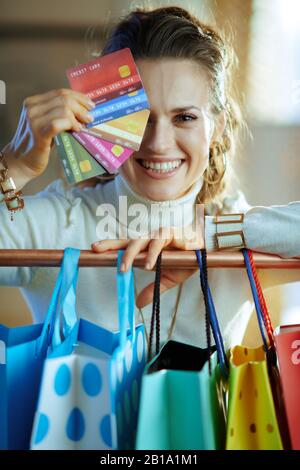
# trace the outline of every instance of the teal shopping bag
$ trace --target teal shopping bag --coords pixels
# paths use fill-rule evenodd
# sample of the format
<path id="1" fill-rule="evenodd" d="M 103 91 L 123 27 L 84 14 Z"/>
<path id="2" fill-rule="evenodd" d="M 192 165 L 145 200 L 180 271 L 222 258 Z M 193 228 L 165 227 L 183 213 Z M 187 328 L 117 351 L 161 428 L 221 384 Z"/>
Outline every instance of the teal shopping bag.
<path id="1" fill-rule="evenodd" d="M 223 381 L 227 376 L 227 362 L 210 291 L 202 271 L 203 267 L 201 255 L 198 251 L 197 255 L 201 272 L 201 283 L 205 297 L 205 301 L 217 348 L 203 349 L 175 341 L 168 341 L 147 366 L 143 376 L 136 445 L 136 449 L 143 450 L 164 450 L 219 449 L 224 448 L 225 440 L 225 417 L 223 385 Z M 155 293 L 159 292 L 159 275 L 157 271 L 155 281 L 152 326 L 155 318 L 159 320 L 158 315 L 159 307 Z M 156 320 L 156 327 L 160 323 Z"/>
<path id="2" fill-rule="evenodd" d="M 4 325 L 0 325 L 0 347 L 1 351 L 0 370 L 0 449 L 13 449 L 25 450 L 29 448 L 30 438 L 37 400 L 43 365 L 53 330 L 55 308 L 62 285 L 67 280 L 62 277 L 62 268 L 59 273 L 47 314 L 43 324 L 32 325 L 13 328 L 9 328 Z"/>
<path id="3" fill-rule="evenodd" d="M 69 270 L 70 288 L 63 305 L 58 308 L 59 313 L 56 317 L 50 352 L 45 362 L 38 404 L 31 441 L 31 448 L 35 450 L 116 449 L 134 449 L 141 379 L 145 364 L 144 325 L 135 325 L 134 314 L 134 289 L 133 270 L 121 274 L 120 268 L 123 251 L 118 252 L 118 265 L 116 278 L 118 301 L 119 331 L 112 332 L 81 318 L 76 311 L 76 287 L 78 272 L 78 266 L 74 260 L 78 259 L 79 250 L 72 250 L 65 259 L 65 268 Z"/>

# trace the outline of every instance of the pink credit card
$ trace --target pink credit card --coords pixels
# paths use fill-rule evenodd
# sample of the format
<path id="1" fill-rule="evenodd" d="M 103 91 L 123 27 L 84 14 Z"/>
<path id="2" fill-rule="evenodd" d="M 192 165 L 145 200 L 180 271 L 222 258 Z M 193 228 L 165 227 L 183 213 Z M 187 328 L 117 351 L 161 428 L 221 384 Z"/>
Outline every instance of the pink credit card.
<path id="1" fill-rule="evenodd" d="M 104 140 L 92 135 L 85 132 L 72 132 L 72 134 L 80 144 L 84 146 L 84 147 L 95 159 L 99 163 L 110 173 L 116 173 L 118 169 L 134 152 L 133 150 L 111 142 Z"/>

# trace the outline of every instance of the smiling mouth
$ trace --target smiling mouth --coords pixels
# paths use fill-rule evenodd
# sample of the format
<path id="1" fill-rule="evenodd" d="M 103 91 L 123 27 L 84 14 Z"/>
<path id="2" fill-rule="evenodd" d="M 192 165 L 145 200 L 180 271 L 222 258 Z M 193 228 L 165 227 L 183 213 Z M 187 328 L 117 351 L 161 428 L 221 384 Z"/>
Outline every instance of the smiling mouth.
<path id="1" fill-rule="evenodd" d="M 137 159 L 137 161 L 140 165 L 141 166 L 147 170 L 154 171 L 152 172 L 159 173 L 168 173 L 180 167 L 184 161 L 184 160 L 180 159 L 171 161 L 157 162 L 141 159 Z"/>

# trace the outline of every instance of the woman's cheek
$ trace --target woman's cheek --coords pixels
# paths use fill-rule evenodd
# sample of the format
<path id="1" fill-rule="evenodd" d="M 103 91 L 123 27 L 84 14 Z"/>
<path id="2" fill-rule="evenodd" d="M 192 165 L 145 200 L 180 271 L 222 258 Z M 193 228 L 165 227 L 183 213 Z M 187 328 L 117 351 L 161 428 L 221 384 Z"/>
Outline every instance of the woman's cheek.
<path id="1" fill-rule="evenodd" d="M 186 148 L 185 153 L 189 155 L 190 165 L 190 169 L 193 173 L 197 173 L 198 177 L 202 176 L 208 164 L 209 158 L 209 140 L 204 132 L 199 129 L 197 133 L 189 138 L 189 140 L 186 144 Z"/>

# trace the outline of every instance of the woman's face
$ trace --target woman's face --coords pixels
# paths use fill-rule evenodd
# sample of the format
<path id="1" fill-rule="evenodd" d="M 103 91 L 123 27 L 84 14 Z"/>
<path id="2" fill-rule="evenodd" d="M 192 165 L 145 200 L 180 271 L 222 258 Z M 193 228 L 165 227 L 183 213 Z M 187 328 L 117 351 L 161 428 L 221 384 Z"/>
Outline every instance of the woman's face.
<path id="1" fill-rule="evenodd" d="M 203 174 L 208 164 L 210 142 L 219 138 L 223 131 L 225 123 L 221 120 L 218 124 L 210 113 L 209 86 L 206 71 L 190 60 L 171 59 L 146 59 L 136 61 L 150 105 L 150 115 L 141 146 L 121 167 L 120 172 L 135 191 L 146 198 L 158 201 L 175 199 L 184 195 Z"/>

